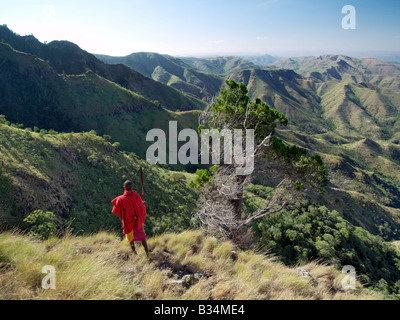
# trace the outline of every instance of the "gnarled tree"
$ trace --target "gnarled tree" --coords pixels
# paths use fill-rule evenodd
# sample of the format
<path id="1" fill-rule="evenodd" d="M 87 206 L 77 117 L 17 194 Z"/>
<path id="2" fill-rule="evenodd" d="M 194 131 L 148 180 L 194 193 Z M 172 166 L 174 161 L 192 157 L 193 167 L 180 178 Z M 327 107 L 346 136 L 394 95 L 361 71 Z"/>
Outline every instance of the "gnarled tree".
<path id="1" fill-rule="evenodd" d="M 198 170 L 197 177 L 191 184 L 201 189 L 197 216 L 203 228 L 210 234 L 219 235 L 237 242 L 241 243 L 252 223 L 266 216 L 278 213 L 287 208 L 303 194 L 315 190 L 322 190 L 328 183 L 325 165 L 320 156 L 307 157 L 307 150 L 294 146 L 288 146 L 275 136 L 275 130 L 277 125 L 287 126 L 288 120 L 285 116 L 258 99 L 250 103 L 247 87 L 243 84 L 239 84 L 231 80 L 227 80 L 226 85 L 209 107 L 201 116 L 199 130 L 204 134 L 205 130 L 216 130 L 220 133 L 227 130 L 241 132 L 236 129 L 241 129 L 243 134 L 240 141 L 245 141 L 246 130 L 253 130 L 254 138 L 254 151 L 247 155 L 243 142 L 239 149 L 237 144 L 225 144 L 217 149 L 207 140 L 206 148 L 219 165 L 215 166 L 210 170 Z M 256 195 L 265 198 L 267 204 L 257 212 L 246 216 L 243 211 L 244 192 L 246 185 L 252 182 L 255 178 L 264 180 L 272 189 L 268 194 Z M 254 164 L 254 170 L 243 175 L 238 174 L 246 162 L 234 160 L 226 164 L 226 153 L 233 154 L 240 152 L 243 159 L 250 159 Z"/>

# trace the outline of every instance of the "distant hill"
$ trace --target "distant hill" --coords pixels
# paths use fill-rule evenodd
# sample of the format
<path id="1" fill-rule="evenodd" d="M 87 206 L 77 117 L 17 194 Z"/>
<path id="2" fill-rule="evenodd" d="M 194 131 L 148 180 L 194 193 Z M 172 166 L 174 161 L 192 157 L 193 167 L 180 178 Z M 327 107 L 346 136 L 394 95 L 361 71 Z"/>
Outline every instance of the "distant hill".
<path id="1" fill-rule="evenodd" d="M 141 52 L 122 57 L 115 57 L 104 55 L 97 55 L 95 56 L 107 64 L 125 64 L 146 76 L 175 88 L 184 93 L 188 94 L 205 101 L 209 101 L 218 94 L 223 85 L 223 81 L 229 74 L 244 70 L 258 68 L 269 65 L 278 59 L 268 55 L 243 57 L 228 57 L 194 58 L 188 57 L 182 58 L 178 58 L 167 55 L 162 55 L 157 53 Z"/>
<path id="2" fill-rule="evenodd" d="M 54 41 L 48 44 L 43 44 L 37 40 L 34 36 L 20 36 L 14 33 L 5 26 L 0 26 L 0 42 L 5 42 L 12 46 L 16 50 L 34 55 L 45 61 L 59 74 L 76 75 L 83 74 L 89 70 L 104 78 L 120 85 L 151 100 L 156 100 L 169 110 L 185 110 L 200 109 L 204 107 L 204 103 L 197 99 L 184 95 L 177 90 L 144 76 L 125 65 L 108 65 L 104 63 L 91 54 L 81 49 L 76 45 L 67 41 Z"/>
<path id="3" fill-rule="evenodd" d="M 218 76 L 201 72 L 177 58 L 167 55 L 163 55 L 156 53 L 141 52 L 122 57 L 115 57 L 103 55 L 95 55 L 102 61 L 109 64 L 124 64 L 129 66 L 146 76 L 175 88 L 183 93 L 190 95 L 202 100 L 209 101 L 212 97 L 218 93 L 222 85 L 222 80 Z"/>
<path id="4" fill-rule="evenodd" d="M 370 58 L 359 59 L 338 55 L 326 55 L 318 57 L 291 58 L 278 61 L 272 64 L 277 67 L 293 70 L 302 75 L 312 91 L 321 99 L 320 103 L 324 114 L 324 118 L 330 121 L 334 127 L 331 129 L 344 136 L 348 137 L 362 135 L 374 139 L 396 139 L 400 128 L 400 122 L 399 118 L 400 112 L 399 106 L 400 98 L 399 92 L 400 88 L 400 70 L 395 66 Z"/>
<path id="5" fill-rule="evenodd" d="M 342 55 L 325 55 L 321 56 L 315 57 L 289 58 L 276 61 L 271 65 L 281 68 L 293 70 L 302 75 L 308 77 L 312 77 L 322 81 L 331 80 L 335 80 L 351 82 L 376 81 L 382 80 L 382 77 L 398 78 L 400 75 L 400 71 L 396 66 L 371 58 L 358 59 Z"/>
<path id="6" fill-rule="evenodd" d="M 203 72 L 209 73 L 221 76 L 227 76 L 232 73 L 243 70 L 249 69 L 258 68 L 258 66 L 251 62 L 238 57 L 230 56 L 220 57 L 199 58 L 189 57 L 181 58 L 181 60 L 193 67 L 202 71 Z"/>
<path id="7" fill-rule="evenodd" d="M 290 119 L 292 123 L 300 127 L 305 128 L 309 126 L 313 132 L 323 132 L 327 130 L 328 124 L 320 119 L 322 111 L 320 104 L 320 99 L 317 94 L 310 89 L 310 82 L 298 74 L 291 70 L 259 69 L 252 69 L 250 70 L 244 70 L 230 74 L 228 78 L 240 83 L 244 83 L 248 88 L 250 97 L 254 99 L 259 98 L 272 107 L 276 108 Z"/>
<path id="8" fill-rule="evenodd" d="M 396 66 L 396 67 L 400 69 L 400 54 L 390 54 L 386 55 L 373 55 L 372 57 L 376 58 L 377 59 L 385 62 Z"/>
<path id="9" fill-rule="evenodd" d="M 264 55 L 260 55 L 246 56 L 242 56 L 241 58 L 251 62 L 261 67 L 265 67 L 270 65 L 276 61 L 281 59 L 278 58 L 267 54 Z"/>

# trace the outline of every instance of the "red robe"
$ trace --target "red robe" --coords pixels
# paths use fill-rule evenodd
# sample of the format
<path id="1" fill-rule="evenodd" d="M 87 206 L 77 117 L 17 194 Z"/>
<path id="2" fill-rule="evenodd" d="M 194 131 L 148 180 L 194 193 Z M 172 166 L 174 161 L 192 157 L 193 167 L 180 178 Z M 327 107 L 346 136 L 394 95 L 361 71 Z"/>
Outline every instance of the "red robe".
<path id="1" fill-rule="evenodd" d="M 116 198 L 111 202 L 113 205 L 112 213 L 116 215 L 121 218 L 122 224 L 123 233 L 127 234 L 131 233 L 134 229 L 136 230 L 142 227 L 145 221 L 146 217 L 146 208 L 142 200 L 142 199 L 136 191 L 125 191 L 124 194 Z M 134 219 L 136 215 L 137 219 Z"/>

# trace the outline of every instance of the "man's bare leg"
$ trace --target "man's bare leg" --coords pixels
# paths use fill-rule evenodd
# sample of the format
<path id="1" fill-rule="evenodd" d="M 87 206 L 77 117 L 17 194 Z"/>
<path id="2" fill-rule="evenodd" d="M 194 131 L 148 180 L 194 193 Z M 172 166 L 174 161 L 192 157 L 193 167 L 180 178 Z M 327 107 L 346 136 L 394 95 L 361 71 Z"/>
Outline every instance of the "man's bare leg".
<path id="1" fill-rule="evenodd" d="M 134 254 L 134 255 L 138 255 L 137 254 L 136 250 L 135 245 L 133 240 L 131 243 L 130 241 L 130 245 Z"/>
<path id="2" fill-rule="evenodd" d="M 145 239 L 143 242 L 142 240 L 142 244 L 146 253 L 147 257 L 149 255 L 149 251 L 148 247 L 147 242 Z"/>

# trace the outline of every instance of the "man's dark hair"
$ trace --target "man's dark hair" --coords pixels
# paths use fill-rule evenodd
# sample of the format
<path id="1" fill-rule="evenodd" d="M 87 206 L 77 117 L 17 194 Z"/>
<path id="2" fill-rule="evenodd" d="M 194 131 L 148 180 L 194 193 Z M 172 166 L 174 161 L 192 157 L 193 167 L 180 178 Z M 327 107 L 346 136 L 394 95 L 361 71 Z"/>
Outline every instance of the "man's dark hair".
<path id="1" fill-rule="evenodd" d="M 132 182 L 128 180 L 128 181 L 125 182 L 123 186 L 125 190 L 130 191 L 133 189 L 133 184 Z"/>

